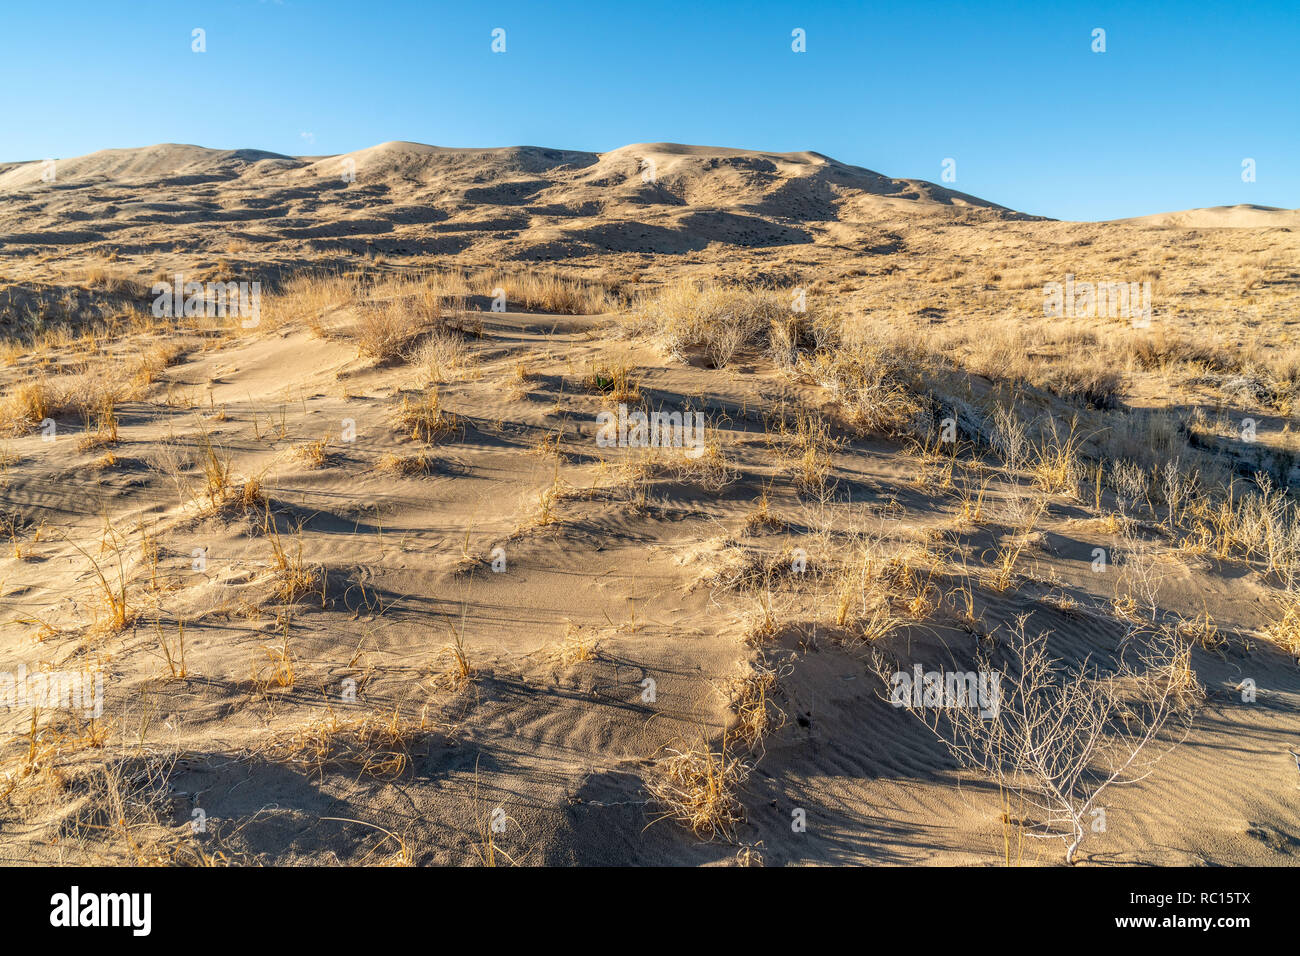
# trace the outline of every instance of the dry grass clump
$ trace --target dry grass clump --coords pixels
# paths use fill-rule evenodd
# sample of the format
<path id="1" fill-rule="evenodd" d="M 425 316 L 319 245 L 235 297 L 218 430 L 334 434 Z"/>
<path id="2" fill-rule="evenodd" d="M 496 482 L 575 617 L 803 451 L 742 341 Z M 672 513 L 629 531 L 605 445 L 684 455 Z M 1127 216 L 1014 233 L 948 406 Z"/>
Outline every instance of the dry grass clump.
<path id="1" fill-rule="evenodd" d="M 410 351 L 407 358 L 414 366 L 425 383 L 435 385 L 454 380 L 470 366 L 472 356 L 463 336 L 451 331 L 435 330 Z"/>
<path id="2" fill-rule="evenodd" d="M 564 639 L 557 656 L 563 665 L 570 665 L 589 662 L 595 658 L 596 645 L 587 631 L 583 627 L 567 621 Z"/>
<path id="3" fill-rule="evenodd" d="M 1102 410 L 1118 408 L 1126 384 L 1124 376 L 1112 368 L 1101 366 L 1090 360 L 1084 364 L 1063 363 L 1047 369 L 1037 383 L 1041 387 L 1067 401 L 1080 406 Z"/>
<path id="4" fill-rule="evenodd" d="M 557 456 L 556 461 L 556 470 L 550 484 L 537 493 L 537 505 L 531 520 L 531 527 L 547 527 L 557 522 L 556 506 L 569 496 L 569 489 L 567 483 L 558 474 L 559 460 Z"/>
<path id="5" fill-rule="evenodd" d="M 631 405 L 641 403 L 642 397 L 639 385 L 633 376 L 633 369 L 625 362 L 597 361 L 592 364 L 583 381 L 583 386 L 589 391 L 601 394 L 611 403 Z"/>
<path id="6" fill-rule="evenodd" d="M 434 460 L 431 456 L 422 454 L 412 455 L 400 455 L 392 453 L 387 453 L 381 457 L 375 466 L 377 470 L 390 473 L 404 477 L 413 477 L 419 475 L 426 475 L 433 472 L 435 464 Z"/>
<path id="7" fill-rule="evenodd" d="M 553 433 L 541 435 L 529 449 L 529 454 L 546 459 L 550 459 L 563 464 L 566 460 L 563 450 L 563 435 L 558 431 Z"/>
<path id="8" fill-rule="evenodd" d="M 291 689 L 296 681 L 295 658 L 290 648 L 289 633 L 292 621 L 288 613 L 278 616 L 277 625 L 280 630 L 281 640 L 279 646 L 265 645 L 261 648 L 264 659 L 255 660 L 252 669 L 252 683 L 260 691 L 264 693 L 273 687 L 285 690 Z"/>
<path id="9" fill-rule="evenodd" d="M 386 301 L 367 303 L 362 307 L 351 333 L 360 354 L 381 361 L 388 361 L 398 357 L 421 334 L 438 323 L 442 316 L 441 304 L 436 296 L 413 294 L 405 294 Z"/>
<path id="10" fill-rule="evenodd" d="M 841 631 L 843 643 L 852 650 L 871 645 L 902 628 L 908 619 L 922 620 L 937 608 L 941 599 L 939 559 L 923 548 L 916 547 L 890 555 L 884 554 L 882 541 L 859 538 L 846 559 L 839 563 L 828 576 L 829 590 L 825 604 L 834 610 L 831 622 Z"/>
<path id="11" fill-rule="evenodd" d="M 116 566 L 112 581 L 98 561 L 84 548 L 65 536 L 65 540 L 89 562 L 98 587 L 97 592 L 102 604 L 102 611 L 96 620 L 96 629 L 111 634 L 120 633 L 136 619 L 135 609 L 128 603 L 128 579 L 122 538 L 109 526 L 101 543 L 101 553 L 111 547 Z"/>
<path id="12" fill-rule="evenodd" d="M 6 759 L 0 765 L 0 801 L 15 803 L 35 802 L 52 792 L 57 794 L 67 782 L 67 776 L 63 768 L 70 760 L 91 750 L 103 748 L 108 735 L 106 724 L 96 719 L 84 719 L 74 710 L 57 710 L 43 721 L 38 708 L 33 708 L 26 733 L 14 736 L 7 747 Z"/>
<path id="13" fill-rule="evenodd" d="M 1077 434 L 1073 422 L 1068 433 L 1063 437 L 1058 433 L 1055 418 L 1048 417 L 1049 426 L 1038 445 L 1031 450 L 1032 459 L 1029 465 L 1034 485 L 1048 494 L 1075 494 L 1084 472 L 1079 453 L 1082 438 Z"/>
<path id="14" fill-rule="evenodd" d="M 730 752 L 725 737 L 721 749 L 715 750 L 705 739 L 692 748 L 666 748 L 653 764 L 653 776 L 647 781 L 647 789 L 653 798 L 663 809 L 659 819 L 672 819 L 686 827 L 703 840 L 729 839 L 735 827 L 745 819 L 744 809 L 737 795 L 751 771 L 751 764 Z"/>
<path id="15" fill-rule="evenodd" d="M 98 398 L 94 407 L 82 410 L 86 430 L 78 441 L 78 450 L 86 451 L 118 443 L 118 420 L 116 412 L 116 395 L 111 390 L 105 390 Z"/>
<path id="16" fill-rule="evenodd" d="M 1195 366 L 1208 371 L 1225 373 L 1237 370 L 1241 363 L 1240 355 L 1211 337 L 1199 334 L 1194 338 L 1183 332 L 1172 329 L 1167 325 L 1161 324 L 1139 334 L 1133 334 L 1124 341 L 1123 348 L 1139 367 L 1149 370 L 1167 370 L 1180 365 Z"/>
<path id="17" fill-rule="evenodd" d="M 673 455 L 666 458 L 666 465 L 678 480 L 690 480 L 711 491 L 718 492 L 738 478 L 737 470 L 722 452 L 720 444 L 716 437 L 706 438 L 703 446 L 688 449 L 679 456 Z"/>
<path id="18" fill-rule="evenodd" d="M 507 310 L 535 311 L 577 315 L 601 315 L 613 311 L 618 305 L 617 301 L 604 286 L 553 273 L 533 271 L 508 275 L 498 271 L 483 271 L 471 275 L 468 280 L 469 285 L 487 295 L 495 296 L 498 289 L 504 291 Z"/>
<path id="19" fill-rule="evenodd" d="M 290 604 L 314 589 L 318 573 L 303 561 L 303 526 L 299 522 L 290 545 L 286 547 L 267 503 L 263 531 L 272 549 L 272 570 L 276 577 L 274 589 L 275 596 L 281 603 Z"/>
<path id="20" fill-rule="evenodd" d="M 67 387 L 42 375 L 35 380 L 20 384 L 0 402 L 0 427 L 14 434 L 25 434 L 40 426 L 45 419 L 51 419 L 70 410 L 74 406 Z"/>
<path id="21" fill-rule="evenodd" d="M 140 395 L 146 392 L 148 388 L 157 382 L 164 370 L 179 361 L 186 351 L 185 347 L 178 343 L 164 341 L 156 343 L 143 351 L 136 360 L 130 379 L 130 386 L 133 394 Z"/>
<path id="22" fill-rule="evenodd" d="M 57 743 L 42 741 L 36 774 L 25 778 L 23 790 L 7 794 L 23 817 L 31 816 L 34 826 L 45 826 L 43 843 L 60 848 L 60 862 L 93 865 L 173 866 L 182 865 L 209 865 L 228 862 L 224 854 L 205 850 L 189 838 L 190 828 L 175 826 L 175 794 L 170 780 L 177 757 L 175 753 L 119 756 L 85 762 L 77 759 L 89 748 L 103 748 L 105 741 L 101 724 L 68 734 L 61 728 L 46 727 L 43 732 L 59 739 Z M 58 812 L 52 819 L 48 815 L 51 800 L 58 801 Z"/>
<path id="23" fill-rule="evenodd" d="M 1188 554 L 1211 554 L 1221 560 L 1236 556 L 1254 563 L 1279 586 L 1291 593 L 1300 582 L 1300 508 L 1285 489 L 1274 488 L 1269 475 L 1256 473 L 1253 488 L 1241 488 L 1235 480 L 1220 489 L 1203 482 L 1197 472 L 1183 470 L 1175 460 L 1149 474 L 1135 464 L 1120 462 L 1112 468 L 1112 481 L 1122 502 L 1144 503 L 1156 517 L 1160 517 L 1157 507 L 1165 509 L 1161 525 L 1175 537 L 1178 549 Z"/>
<path id="24" fill-rule="evenodd" d="M 647 502 L 650 482 L 657 477 L 666 477 L 672 480 L 695 483 L 711 491 L 719 491 L 738 479 L 738 470 L 725 456 L 716 435 L 707 432 L 699 445 L 689 444 L 685 448 L 639 447 L 623 458 L 619 466 L 617 485 L 640 508 Z"/>
<path id="25" fill-rule="evenodd" d="M 367 713 L 358 717 L 342 718 L 331 709 L 327 715 L 275 742 L 271 749 L 273 754 L 292 763 L 306 765 L 322 777 L 328 768 L 385 780 L 400 777 L 409 769 L 414 750 L 431 736 L 430 725 L 425 714 L 418 721 L 405 717 L 396 706 L 390 714 Z"/>
<path id="26" fill-rule="evenodd" d="M 1198 645 L 1206 650 L 1213 651 L 1223 648 L 1228 642 L 1207 610 L 1192 618 L 1180 620 L 1176 625 L 1179 636 L 1185 639 L 1188 643 Z M 1300 654 L 1300 645 L 1297 645 L 1297 654 Z"/>
<path id="27" fill-rule="evenodd" d="M 846 425 L 861 435 L 877 435 L 896 438 L 919 431 L 923 408 L 922 403 L 908 386 L 906 379 L 907 358 L 889 347 L 843 345 L 800 357 L 795 367 L 798 374 L 832 392 L 841 409 Z"/>
<path id="28" fill-rule="evenodd" d="M 832 453 L 841 447 L 842 441 L 832 436 L 829 424 L 819 413 L 797 407 L 792 418 L 785 406 L 781 406 L 768 417 L 765 437 L 768 444 L 776 452 L 796 487 L 801 493 L 825 500 L 832 495 L 836 483 L 832 477 Z"/>
<path id="29" fill-rule="evenodd" d="M 322 468 L 328 461 L 329 455 L 328 449 L 331 441 L 330 436 L 327 436 L 301 444 L 294 449 L 294 456 L 311 468 Z"/>
<path id="30" fill-rule="evenodd" d="M 788 546 L 778 551 L 768 551 L 739 543 L 728 537 L 722 537 L 711 542 L 696 555 L 688 555 L 687 559 L 699 560 L 702 564 L 691 587 L 705 587 L 729 591 L 747 591 L 766 588 L 774 582 L 799 573 L 795 567 L 807 568 L 806 557 Z"/>
<path id="31" fill-rule="evenodd" d="M 778 687 L 782 672 L 760 660 L 748 663 L 746 672 L 730 679 L 728 690 L 730 709 L 735 713 L 737 720 L 733 733 L 742 740 L 752 749 L 760 746 L 763 739 L 783 726 L 785 722 L 785 714 L 772 698 Z"/>
<path id="32" fill-rule="evenodd" d="M 743 286 L 702 285 L 683 279 L 637 302 L 626 326 L 631 332 L 653 335 L 670 354 L 684 360 L 693 349 L 701 352 L 712 368 L 725 368 L 741 350 L 752 347 L 781 349 L 781 359 L 789 361 L 790 342 L 803 340 L 797 331 L 814 323 L 812 314 L 794 312 L 789 293 Z"/>
<path id="33" fill-rule="evenodd" d="M 414 400 L 404 396 L 402 403 L 396 414 L 396 422 L 399 428 L 409 434 L 412 440 L 430 444 L 453 430 L 457 424 L 454 416 L 442 409 L 440 395 L 436 386 L 425 390 Z"/>
<path id="34" fill-rule="evenodd" d="M 1280 618 L 1262 629 L 1263 636 L 1280 647 L 1290 656 L 1300 658 L 1300 600 L 1293 595 L 1285 604 Z"/>
<path id="35" fill-rule="evenodd" d="M 1046 511 L 1047 503 L 1045 498 L 1020 500 L 1011 506 L 1011 516 L 1015 522 L 1013 533 L 1003 539 L 993 553 L 985 573 L 985 583 L 995 593 L 1005 593 L 1017 579 L 1019 560 L 1026 550 L 1038 542 L 1035 530 L 1037 523 Z"/>
<path id="36" fill-rule="evenodd" d="M 125 275 L 120 269 L 107 265 L 112 259 L 100 256 L 88 265 L 82 281 L 83 287 L 87 289 L 97 289 L 113 295 L 120 295 L 130 298 L 144 298 L 150 289 L 136 278 Z"/>
<path id="37" fill-rule="evenodd" d="M 772 509 L 768 489 L 765 488 L 755 502 L 754 510 L 747 515 L 743 529 L 746 534 L 755 534 L 763 530 L 780 531 L 788 527 L 787 521 Z"/>
<path id="38" fill-rule="evenodd" d="M 1117 332 L 1100 335 L 1093 326 L 1055 320 L 1036 322 L 990 319 L 951 324 L 931 336 L 933 353 L 943 355 L 965 370 L 1011 385 L 1025 385 L 1047 392 L 1074 404 L 1106 410 L 1117 406 L 1126 384 L 1124 372 L 1129 363 Z"/>
<path id="39" fill-rule="evenodd" d="M 199 432 L 197 460 L 188 459 L 173 443 L 163 443 L 154 458 L 157 468 L 171 478 L 182 495 L 194 493 L 194 486 L 182 472 L 186 467 L 197 466 L 202 484 L 196 496 L 198 510 L 205 514 L 217 514 L 228 508 L 236 508 L 245 511 L 263 508 L 267 503 L 259 476 L 250 477 L 241 482 L 233 476 L 228 452 L 219 446 L 204 429 Z"/>
<path id="40" fill-rule="evenodd" d="M 262 490 L 260 479 L 255 476 L 246 479 L 241 487 L 236 500 L 238 507 L 245 511 L 260 507 L 264 507 L 268 502 Z"/>
<path id="41" fill-rule="evenodd" d="M 443 649 L 443 654 L 448 663 L 440 675 L 453 689 L 463 688 L 471 682 L 479 670 L 470 660 L 464 644 L 463 623 L 461 629 L 452 631 L 452 639 Z"/>
<path id="42" fill-rule="evenodd" d="M 264 327 L 274 328 L 297 321 L 305 322 L 315 333 L 324 337 L 325 333 L 323 322 L 328 315 L 356 303 L 363 295 L 358 278 L 350 275 L 319 273 L 300 273 L 289 278 L 272 293 L 263 297 L 261 317 Z"/>

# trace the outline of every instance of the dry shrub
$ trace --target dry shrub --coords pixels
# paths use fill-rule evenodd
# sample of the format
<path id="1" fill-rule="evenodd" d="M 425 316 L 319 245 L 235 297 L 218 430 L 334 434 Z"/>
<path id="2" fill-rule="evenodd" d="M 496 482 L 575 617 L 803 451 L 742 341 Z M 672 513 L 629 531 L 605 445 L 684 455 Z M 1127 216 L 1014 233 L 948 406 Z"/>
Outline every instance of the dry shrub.
<path id="1" fill-rule="evenodd" d="M 653 775 L 647 783 L 647 788 L 653 798 L 663 809 L 659 819 L 672 819 L 685 826 L 702 839 L 729 838 L 735 826 L 744 820 L 744 809 L 737 795 L 751 771 L 750 764 L 729 751 L 725 738 L 721 750 L 716 750 L 704 739 L 695 747 L 682 749 L 666 748 L 653 764 Z"/>
<path id="2" fill-rule="evenodd" d="M 377 470 L 394 474 L 404 477 L 431 474 L 434 468 L 434 461 L 430 456 L 421 454 L 406 456 L 389 453 L 381 457 L 375 466 Z"/>
<path id="3" fill-rule="evenodd" d="M 615 298 L 601 285 L 547 272 L 527 272 L 507 275 L 499 271 L 481 271 L 468 278 L 469 286 L 493 297 L 497 289 L 504 290 L 507 309 L 579 315 L 597 315 L 611 312 L 617 305 Z"/>
<path id="4" fill-rule="evenodd" d="M 330 314 L 356 303 L 361 295 L 361 288 L 356 277 L 337 274 L 304 273 L 293 276 L 285 281 L 272 293 L 263 297 L 261 315 L 263 327 L 276 328 L 285 324 L 299 321 L 304 322 L 318 335 L 325 335 L 324 321 Z"/>
<path id="5" fill-rule="evenodd" d="M 436 296 L 405 294 L 388 300 L 364 305 L 352 329 L 352 336 L 361 354 L 382 361 L 392 360 L 400 355 L 421 334 L 436 325 L 442 317 L 441 306 Z"/>
<path id="6" fill-rule="evenodd" d="M 1048 634 L 1027 635 L 1024 614 L 1001 640 L 998 660 L 981 646 L 972 667 L 989 682 L 989 699 L 942 707 L 919 706 L 893 693 L 899 687 L 892 676 L 902 672 L 902 663 L 877 653 L 872 666 L 895 700 L 928 726 L 964 766 L 987 774 L 1002 792 L 1013 794 L 1035 815 L 1032 836 L 1063 841 L 1066 864 L 1072 864 L 1080 845 L 1091 831 L 1091 812 L 1109 786 L 1135 782 L 1148 775 L 1158 759 L 1186 736 L 1201 689 L 1189 667 L 1189 645 L 1172 629 L 1132 630 L 1125 649 L 1105 660 L 1092 658 L 1068 668 L 1048 653 Z"/>
<path id="7" fill-rule="evenodd" d="M 409 769 L 414 749 L 431 736 L 430 724 L 423 714 L 418 721 L 405 717 L 396 706 L 392 713 L 383 715 L 368 713 L 358 717 L 342 718 L 332 710 L 325 716 L 275 742 L 271 753 L 289 762 L 306 765 L 322 776 L 327 769 L 335 769 L 386 780 L 397 778 Z"/>
<path id="8" fill-rule="evenodd" d="M 1300 599 L 1292 597 L 1284 607 L 1280 618 L 1262 629 L 1263 636 L 1280 647 L 1290 656 L 1300 658 Z"/>
<path id="9" fill-rule="evenodd" d="M 407 357 L 427 384 L 439 384 L 453 380 L 470 365 L 471 354 L 462 336 L 452 331 L 435 330 L 414 348 Z"/>
<path id="10" fill-rule="evenodd" d="M 399 428 L 409 434 L 412 440 L 428 444 L 449 433 L 455 428 L 456 421 L 454 416 L 442 409 L 439 391 L 435 386 L 424 391 L 414 400 L 404 396 L 402 403 L 396 414 L 396 422 Z"/>
<path id="11" fill-rule="evenodd" d="M 846 345 L 800 357 L 796 367 L 801 375 L 833 393 L 840 406 L 845 423 L 858 434 L 899 437 L 918 431 L 923 409 L 922 404 L 909 388 L 905 378 L 905 357 L 888 348 Z"/>
<path id="12" fill-rule="evenodd" d="M 780 291 L 742 286 L 702 285 L 684 279 L 641 299 L 628 320 L 628 328 L 633 332 L 653 335 L 669 353 L 683 359 L 690 350 L 700 350 L 713 368 L 725 368 L 743 348 L 779 346 L 787 359 L 790 342 L 801 340 L 797 330 L 814 322 L 813 314 L 792 312 L 790 296 Z"/>

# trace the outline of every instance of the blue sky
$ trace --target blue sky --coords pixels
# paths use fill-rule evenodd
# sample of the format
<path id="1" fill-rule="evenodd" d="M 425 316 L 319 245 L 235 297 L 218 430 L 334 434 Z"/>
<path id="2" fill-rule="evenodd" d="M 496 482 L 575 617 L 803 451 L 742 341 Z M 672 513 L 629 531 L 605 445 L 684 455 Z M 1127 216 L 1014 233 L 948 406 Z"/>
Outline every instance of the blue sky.
<path id="1" fill-rule="evenodd" d="M 451 146 L 541 145 L 600 151 L 640 141 L 670 141 L 784 151 L 810 149 L 890 175 L 940 181 L 944 158 L 956 159 L 956 188 L 1031 213 L 1071 219 L 1104 219 L 1200 206 L 1240 203 L 1300 207 L 1300 0 L 1251 3 L 911 3 L 686 3 L 442 2 L 311 0 L 75 0 L 59 3 L 6 1 L 0 34 L 0 161 L 64 158 L 104 148 L 181 142 L 312 155 L 343 152 L 398 138 Z M 807 53 L 791 52 L 791 30 L 806 30 Z M 207 53 L 191 52 L 191 30 L 205 29 Z M 506 53 L 491 52 L 491 30 L 506 29 Z M 1106 53 L 1092 53 L 1092 30 L 1106 29 Z M 1256 160 L 1257 182 L 1242 182 L 1242 159 Z"/>

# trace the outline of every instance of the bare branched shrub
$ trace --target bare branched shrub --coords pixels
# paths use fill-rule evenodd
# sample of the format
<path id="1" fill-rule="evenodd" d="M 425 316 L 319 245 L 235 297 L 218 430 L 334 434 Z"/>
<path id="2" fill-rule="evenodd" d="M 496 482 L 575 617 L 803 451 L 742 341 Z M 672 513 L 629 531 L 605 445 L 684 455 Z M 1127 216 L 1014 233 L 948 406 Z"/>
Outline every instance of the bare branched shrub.
<path id="1" fill-rule="evenodd" d="M 926 724 L 965 767 L 988 774 L 1002 790 L 1015 794 L 1038 816 L 1032 836 L 1060 839 L 1066 844 L 1065 862 L 1071 864 L 1089 831 L 1101 796 L 1110 786 L 1134 783 L 1148 776 L 1160 757 L 1186 736 L 1201 690 L 1189 667 L 1189 644 L 1172 628 L 1146 630 L 1134 636 L 1128 656 L 1118 655 L 1104 670 L 1088 661 L 1066 669 L 1047 652 L 1048 631 L 1031 637 L 1025 633 L 1025 616 L 1020 616 L 1005 642 L 1005 658 L 997 661 L 987 649 L 977 655 L 976 667 L 984 674 L 999 674 L 996 708 L 917 706 L 910 698 L 898 701 Z M 888 683 L 895 668 L 880 654 L 874 660 L 875 671 Z"/>
<path id="2" fill-rule="evenodd" d="M 1120 585 L 1124 597 L 1132 600 L 1136 606 L 1148 612 L 1151 621 L 1155 621 L 1159 613 L 1159 596 L 1161 585 L 1166 573 L 1152 544 L 1138 537 L 1132 526 L 1124 526 L 1122 540 L 1116 555 L 1120 573 Z"/>
<path id="3" fill-rule="evenodd" d="M 1002 459 L 1008 471 L 1014 473 L 1020 471 L 1026 462 L 1030 446 L 1023 423 L 1011 407 L 998 404 L 992 410 L 992 431 L 990 442 L 994 450 Z"/>

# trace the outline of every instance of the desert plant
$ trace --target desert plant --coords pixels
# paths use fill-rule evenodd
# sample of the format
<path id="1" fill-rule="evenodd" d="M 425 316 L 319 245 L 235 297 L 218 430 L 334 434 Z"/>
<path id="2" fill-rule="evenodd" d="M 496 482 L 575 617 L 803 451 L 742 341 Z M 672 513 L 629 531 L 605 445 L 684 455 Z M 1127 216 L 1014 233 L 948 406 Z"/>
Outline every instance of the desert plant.
<path id="1" fill-rule="evenodd" d="M 1182 738 L 1165 732 L 1179 725 L 1184 738 L 1190 727 L 1198 686 L 1188 664 L 1189 645 L 1174 629 L 1149 629 L 1131 643 L 1129 655 L 1119 654 L 1104 669 L 1088 661 L 1067 669 L 1047 653 L 1048 631 L 1030 637 L 1025 630 L 1026 615 L 1019 617 L 1003 642 L 1005 659 L 997 662 L 987 648 L 977 652 L 977 670 L 993 677 L 996 697 L 995 707 L 924 707 L 905 694 L 893 698 L 925 723 L 964 766 L 988 774 L 1003 792 L 1015 794 L 1041 817 L 1030 836 L 1063 840 L 1066 864 L 1071 864 L 1090 830 L 1092 812 L 1109 786 L 1137 782 L 1150 773 L 1158 759 Z M 889 685 L 895 667 L 878 654 L 873 664 L 878 675 Z"/>
<path id="2" fill-rule="evenodd" d="M 649 792 L 662 809 L 659 819 L 674 819 L 703 839 L 727 838 L 744 818 L 744 810 L 738 795 L 751 770 L 749 763 L 730 751 L 726 737 L 718 750 L 703 738 L 697 745 L 665 748 L 653 764 L 653 775 L 647 783 Z"/>

